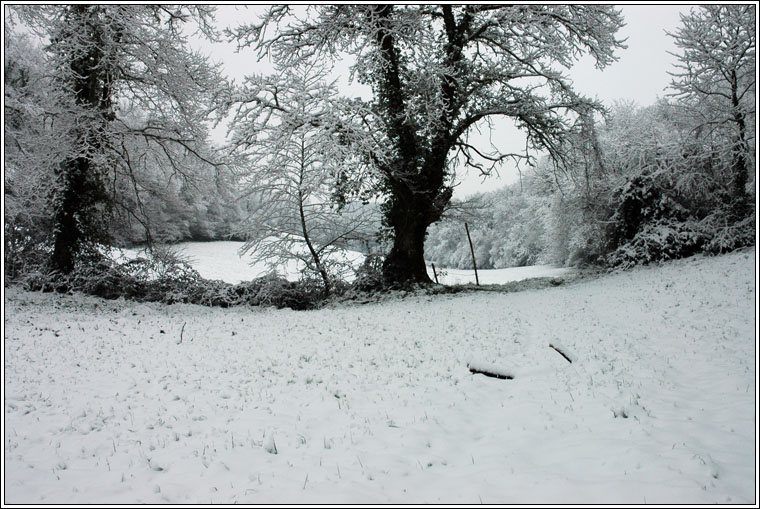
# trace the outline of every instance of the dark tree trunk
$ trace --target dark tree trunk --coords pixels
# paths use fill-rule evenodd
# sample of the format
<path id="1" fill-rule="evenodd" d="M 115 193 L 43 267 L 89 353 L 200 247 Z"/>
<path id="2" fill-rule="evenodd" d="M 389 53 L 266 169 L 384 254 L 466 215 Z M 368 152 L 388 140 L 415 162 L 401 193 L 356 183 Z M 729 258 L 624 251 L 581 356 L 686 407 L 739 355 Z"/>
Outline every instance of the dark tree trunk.
<path id="1" fill-rule="evenodd" d="M 316 268 L 322 278 L 324 286 L 324 292 L 325 296 L 329 296 L 331 289 L 330 279 L 326 270 L 323 265 L 318 253 L 312 244 L 307 226 L 304 205 L 306 198 L 302 187 L 303 183 L 304 175 L 306 171 L 305 164 L 306 157 L 305 150 L 305 142 L 303 138 L 301 142 L 299 182 L 298 187 L 298 199 L 299 215 L 301 224 L 302 234 L 311 255 Z"/>
<path id="2" fill-rule="evenodd" d="M 388 217 L 394 232 L 394 242 L 390 253 L 385 260 L 383 266 L 383 278 L 385 283 L 390 286 L 398 285 L 405 286 L 413 284 L 431 284 L 424 258 L 424 242 L 427 228 L 433 221 L 421 200 L 415 200 L 413 196 L 403 199 L 396 199 L 391 207 Z"/>
<path id="3" fill-rule="evenodd" d="M 750 168 L 750 164 L 748 155 L 749 151 L 747 140 L 745 116 L 741 110 L 737 93 L 738 87 L 736 72 L 732 70 L 731 75 L 731 80 L 732 104 L 734 116 L 734 121 L 737 125 L 738 131 L 738 135 L 736 145 L 734 151 L 734 158 L 732 170 L 732 213 L 736 219 L 742 219 L 747 216 L 750 206 L 749 196 L 746 190 L 746 185 L 749 178 Z"/>
<path id="4" fill-rule="evenodd" d="M 736 220 L 744 219 L 748 214 L 750 207 L 750 202 L 746 187 L 749 172 L 748 167 L 748 159 L 745 145 L 741 145 L 737 149 L 734 158 L 732 173 L 732 192 L 733 196 L 732 205 L 732 213 Z"/>
<path id="5" fill-rule="evenodd" d="M 393 13 L 393 5 L 381 5 L 373 8 L 377 30 L 375 42 L 383 58 L 382 78 L 379 83 L 379 105 L 389 120 L 386 129 L 396 151 L 396 161 L 382 169 L 392 193 L 385 212 L 385 223 L 392 228 L 394 236 L 392 250 L 383 263 L 383 279 L 387 286 L 406 286 L 417 283 L 431 284 L 424 261 L 424 240 L 427 227 L 431 222 L 429 204 L 417 190 L 426 190 L 420 183 L 420 172 L 421 148 L 413 122 L 406 114 L 405 94 L 401 81 L 402 60 L 395 44 L 395 34 L 387 25 Z"/>
<path id="6" fill-rule="evenodd" d="M 445 170 L 445 159 L 440 156 L 441 152 L 435 151 L 422 166 L 422 171 L 411 180 L 419 187 L 415 190 L 406 184 L 397 185 L 389 208 L 386 212 L 386 221 L 394 230 L 394 242 L 391 251 L 383 264 L 383 278 L 386 284 L 392 286 L 396 285 L 405 286 L 412 284 L 432 284 L 424 259 L 424 244 L 428 227 L 440 219 L 451 197 L 452 190 L 443 186 Z"/>
<path id="7" fill-rule="evenodd" d="M 89 118 L 81 117 L 76 138 L 78 147 L 82 153 L 75 158 L 61 163 L 59 174 L 59 187 L 56 191 L 55 202 L 55 227 L 54 250 L 50 260 L 51 268 L 63 273 L 70 273 L 74 268 L 75 261 L 84 243 L 90 240 L 102 240 L 106 232 L 99 231 L 96 208 L 108 200 L 103 178 L 92 159 L 93 155 L 104 147 L 100 137 L 113 117 L 112 102 L 112 76 L 103 61 L 102 40 L 102 27 L 97 24 L 98 7 L 83 5 L 72 5 L 69 12 L 70 29 L 85 33 L 91 43 L 87 48 L 64 49 L 61 57 L 67 58 L 73 77 L 72 88 L 75 94 L 76 103 L 93 115 Z M 67 41 L 68 35 L 64 32 L 53 42 L 53 46 Z"/>
<path id="8" fill-rule="evenodd" d="M 59 195 L 60 202 L 57 206 L 54 249 L 51 259 L 51 265 L 54 270 L 67 274 L 74 270 L 75 257 L 79 250 L 83 235 L 79 214 L 82 208 L 82 199 L 85 195 L 84 184 L 89 168 L 89 161 L 84 158 L 79 158 L 63 165 L 59 178 L 62 188 Z"/>
<path id="9" fill-rule="evenodd" d="M 418 135 L 420 128 L 407 110 L 405 89 L 402 81 L 403 59 L 396 46 L 394 30 L 389 29 L 388 22 L 393 14 L 393 5 L 380 5 L 373 9 L 376 25 L 375 42 L 383 59 L 381 78 L 378 83 L 378 105 L 389 121 L 386 125 L 387 135 L 394 147 L 395 161 L 382 169 L 390 191 L 390 200 L 385 211 L 385 222 L 393 231 L 393 246 L 383 265 L 383 279 L 387 286 L 407 286 L 415 284 L 432 284 L 424 261 L 424 242 L 428 226 L 439 220 L 452 195 L 452 189 L 445 186 L 446 157 L 456 136 L 452 136 L 453 124 L 461 106 L 458 99 L 459 89 L 455 75 L 443 77 L 440 84 L 444 105 L 434 133 L 426 140 Z M 446 48 L 448 65 L 455 67 L 462 58 L 463 37 L 470 23 L 467 15 L 458 26 L 449 6 L 444 6 L 448 43 Z"/>
<path id="10" fill-rule="evenodd" d="M 315 266 L 323 281 L 324 287 L 324 292 L 325 296 L 329 296 L 331 289 L 330 279 L 327 272 L 323 265 L 319 255 L 312 243 L 308 231 L 304 207 L 304 197 L 299 189 L 299 209 L 302 233 Z"/>

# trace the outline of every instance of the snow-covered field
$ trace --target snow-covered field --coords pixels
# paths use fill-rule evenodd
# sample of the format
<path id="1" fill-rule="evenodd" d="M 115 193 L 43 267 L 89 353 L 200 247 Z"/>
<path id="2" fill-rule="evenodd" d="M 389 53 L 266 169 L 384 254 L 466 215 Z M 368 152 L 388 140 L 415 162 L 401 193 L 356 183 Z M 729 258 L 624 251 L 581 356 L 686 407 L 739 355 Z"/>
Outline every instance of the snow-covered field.
<path id="1" fill-rule="evenodd" d="M 440 296 L 423 296 L 304 312 L 251 308 L 216 309 L 185 305 L 145 304 L 7 290 L 5 299 L 4 448 L 5 503 L 546 503 L 706 503 L 757 504 L 755 249 L 714 258 L 695 258 L 556 287 L 505 294 L 481 292 Z M 467 362 L 510 372 L 515 379 L 502 380 L 469 373 Z M 549 343 L 576 359 L 569 364 Z"/>
<path id="2" fill-rule="evenodd" d="M 573 269 L 567 268 L 560 268 L 548 265 L 535 265 L 537 266 L 516 267 L 501 269 L 478 270 L 478 280 L 480 284 L 500 284 L 533 278 L 546 277 L 559 277 L 573 272 Z M 445 285 L 472 284 L 476 282 L 475 274 L 473 270 L 454 269 L 445 268 L 445 275 L 438 274 L 438 282 Z M 434 274 L 431 267 L 428 265 L 428 272 L 432 281 L 434 278 Z M 437 266 L 435 271 L 441 271 Z"/>
<path id="3" fill-rule="evenodd" d="M 250 264 L 250 255 L 240 256 L 239 251 L 244 243 L 232 241 L 216 241 L 212 242 L 187 242 L 174 245 L 173 249 L 189 262 L 205 279 L 220 280 L 233 284 L 251 280 L 264 275 L 270 271 L 271 267 L 264 263 Z M 548 266 L 532 266 L 515 268 L 479 271 L 479 280 L 481 284 L 498 284 L 538 277 L 555 277 L 568 273 L 571 269 Z M 473 270 L 445 269 L 446 276 L 439 275 L 439 282 L 445 285 L 475 283 L 475 276 Z M 284 267 L 277 267 L 278 271 L 290 279 L 296 280 L 301 276 L 296 263 L 290 263 Z M 365 258 L 359 253 L 347 252 L 348 259 L 354 260 L 356 266 L 360 265 Z M 139 249 L 123 250 L 124 255 L 129 258 L 138 255 Z M 431 280 L 435 277 L 429 264 L 428 269 Z M 351 279 L 349 274 L 347 279 Z"/>
<path id="4" fill-rule="evenodd" d="M 170 247 L 190 264 L 203 278 L 211 280 L 221 280 L 233 284 L 251 280 L 269 273 L 271 269 L 266 263 L 250 264 L 250 255 L 241 256 L 239 252 L 244 243 L 233 241 L 215 241 L 213 242 L 188 242 L 176 244 Z M 292 279 L 299 279 L 298 268 L 294 262 L 287 266 L 277 268 L 283 273 Z M 126 249 L 121 252 L 125 258 L 131 258 L 138 255 L 144 255 L 140 249 Z"/>

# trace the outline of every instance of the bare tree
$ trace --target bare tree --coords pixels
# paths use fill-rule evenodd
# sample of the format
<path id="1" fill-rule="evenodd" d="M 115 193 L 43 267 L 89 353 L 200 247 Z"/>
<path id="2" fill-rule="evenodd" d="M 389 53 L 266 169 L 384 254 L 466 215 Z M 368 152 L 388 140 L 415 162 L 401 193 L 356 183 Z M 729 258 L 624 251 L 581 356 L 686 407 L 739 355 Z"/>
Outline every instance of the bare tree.
<path id="1" fill-rule="evenodd" d="M 756 94 L 756 5 L 739 5 L 717 4 L 702 6 L 681 17 L 682 25 L 672 36 L 681 50 L 671 86 L 687 112 L 694 117 L 694 136 L 711 140 L 715 150 L 727 154 L 731 164 L 731 208 L 736 219 L 744 218 L 750 210 L 750 202 L 746 187 L 749 177 L 753 172 L 754 133 Z"/>
<path id="2" fill-rule="evenodd" d="M 255 204 L 248 217 L 240 226 L 240 234 L 247 238 L 241 252 L 252 252 L 255 261 L 279 263 L 295 260 L 304 264 L 307 272 L 321 277 L 326 295 L 330 293 L 335 274 L 333 269 L 339 270 L 342 251 L 348 242 L 370 237 L 378 228 L 368 210 L 352 203 L 338 204 L 333 196 L 336 184 L 357 160 L 343 141 L 332 112 L 335 89 L 324 82 L 324 75 L 311 68 L 301 69 L 282 67 L 278 79 L 269 79 L 255 76 L 248 78 L 240 93 L 246 96 L 269 97 L 268 101 L 253 101 L 238 109 L 232 121 L 233 128 L 231 144 L 244 160 L 240 167 L 245 168 L 240 176 L 245 195 Z"/>
<path id="3" fill-rule="evenodd" d="M 3 151 L 5 275 L 12 279 L 36 266 L 44 264 L 49 256 L 43 248 L 52 236 L 52 210 L 50 202 L 50 191 L 55 185 L 55 177 L 48 161 L 61 160 L 68 155 L 66 133 L 57 129 L 53 114 L 61 108 L 54 101 L 56 89 L 42 49 L 27 36 L 15 34 L 6 23 L 6 38 L 4 46 L 4 108 Z"/>

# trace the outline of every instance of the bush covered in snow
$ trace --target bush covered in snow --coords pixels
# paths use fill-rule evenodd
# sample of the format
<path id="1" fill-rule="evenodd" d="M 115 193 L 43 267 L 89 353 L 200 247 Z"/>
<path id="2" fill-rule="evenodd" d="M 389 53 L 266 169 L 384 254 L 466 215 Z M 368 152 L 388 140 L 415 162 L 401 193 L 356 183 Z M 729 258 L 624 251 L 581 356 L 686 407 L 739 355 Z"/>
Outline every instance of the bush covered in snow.
<path id="1" fill-rule="evenodd" d="M 219 307 L 227 307 L 236 305 L 287 307 L 299 310 L 317 308 L 324 300 L 324 293 L 318 281 L 304 280 L 293 282 L 275 273 L 234 285 L 218 280 L 206 280 L 183 259 L 171 250 L 155 249 L 148 255 L 120 263 L 99 252 L 90 253 L 79 260 L 74 271 L 67 275 L 38 268 L 11 281 L 19 284 L 29 290 L 48 292 L 81 293 L 109 299 L 121 298 L 146 302 L 185 303 Z"/>
<path id="2" fill-rule="evenodd" d="M 629 268 L 639 264 L 645 264 L 686 257 L 698 253 L 706 241 L 701 233 L 690 228 L 691 223 L 670 222 L 663 220 L 645 225 L 634 234 L 633 238 L 621 245 L 607 257 L 608 265 L 624 268 Z"/>

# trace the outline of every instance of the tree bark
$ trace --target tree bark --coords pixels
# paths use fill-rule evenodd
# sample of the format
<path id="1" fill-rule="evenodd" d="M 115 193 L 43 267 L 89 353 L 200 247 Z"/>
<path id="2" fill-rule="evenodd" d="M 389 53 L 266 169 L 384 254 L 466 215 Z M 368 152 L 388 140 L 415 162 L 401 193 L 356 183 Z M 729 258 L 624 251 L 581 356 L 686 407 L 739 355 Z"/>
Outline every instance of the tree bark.
<path id="1" fill-rule="evenodd" d="M 423 200 L 417 200 L 411 193 L 407 196 L 396 196 L 389 212 L 388 217 L 394 232 L 394 241 L 391 251 L 384 261 L 383 268 L 383 278 L 386 285 L 393 286 L 407 286 L 415 284 L 433 284 L 428 275 L 424 257 L 424 243 L 427 227 L 433 222 Z"/>
<path id="2" fill-rule="evenodd" d="M 88 161 L 81 157 L 75 160 L 63 164 L 59 178 L 64 189 L 60 194 L 60 203 L 57 210 L 55 230 L 54 249 L 51 259 L 51 266 L 55 270 L 68 275 L 74 268 L 75 256 L 79 249 L 82 233 L 76 213 L 82 209 L 81 199 L 84 195 L 83 184 L 89 169 Z"/>
<path id="3" fill-rule="evenodd" d="M 103 181 L 91 158 L 92 153 L 102 149 L 98 135 L 113 117 L 111 92 L 112 77 L 103 62 L 104 57 L 100 45 L 102 28 L 93 19 L 93 7 L 86 5 L 74 5 L 70 7 L 73 29 L 86 31 L 92 44 L 81 54 L 65 55 L 69 59 L 69 65 L 74 77 L 72 85 L 76 103 L 93 114 L 94 125 L 87 125 L 87 119 L 81 119 L 85 127 L 78 127 L 77 144 L 84 153 L 71 160 L 61 162 L 56 203 L 54 250 L 50 260 L 52 269 L 68 275 L 74 268 L 75 260 L 82 248 L 83 243 L 88 240 L 98 240 L 96 221 L 92 215 L 96 206 L 107 201 L 107 192 Z"/>
<path id="4" fill-rule="evenodd" d="M 330 294 L 330 286 L 331 288 L 329 277 L 326 270 L 321 262 L 319 255 L 311 242 L 308 232 L 302 198 L 299 190 L 299 210 L 303 236 L 316 267 L 323 281 L 324 287 L 324 292 L 326 296 Z"/>
<path id="5" fill-rule="evenodd" d="M 734 121 L 737 125 L 738 131 L 737 141 L 734 151 L 734 158 L 732 172 L 732 192 L 733 196 L 732 207 L 732 212 L 736 219 L 743 219 L 747 214 L 749 210 L 749 198 L 746 188 L 750 172 L 748 155 L 749 149 L 746 137 L 746 124 L 744 115 L 740 107 L 738 96 L 738 83 L 736 71 L 732 70 L 730 75 L 731 89 L 731 97 L 734 117 Z"/>
<path id="6" fill-rule="evenodd" d="M 430 204 L 426 193 L 429 188 L 421 180 L 421 162 L 424 158 L 413 122 L 406 113 L 405 95 L 401 80 L 402 60 L 395 45 L 394 32 L 389 28 L 393 5 L 381 5 L 373 8 L 376 26 L 375 41 L 383 60 L 382 75 L 379 85 L 379 105 L 384 111 L 389 121 L 386 127 L 388 137 L 393 143 L 396 153 L 395 160 L 382 170 L 391 189 L 391 197 L 386 209 L 386 222 L 393 230 L 394 235 L 393 246 L 383 265 L 383 279 L 387 286 L 407 286 L 418 283 L 432 284 L 427 272 L 424 260 L 424 240 L 427 227 L 432 223 Z"/>
<path id="7" fill-rule="evenodd" d="M 375 42 L 383 59 L 382 76 L 378 83 L 379 106 L 383 109 L 389 121 L 386 126 L 387 136 L 394 146 L 395 160 L 382 170 L 392 195 L 385 214 L 386 224 L 394 230 L 394 244 L 383 266 L 383 277 L 386 284 L 392 286 L 407 286 L 415 284 L 432 285 L 424 260 L 424 244 L 427 227 L 440 218 L 452 195 L 452 190 L 445 187 L 446 157 L 453 145 L 453 119 L 457 117 L 461 106 L 458 96 L 460 91 L 455 69 L 462 58 L 463 36 L 470 18 L 458 25 L 449 6 L 443 7 L 448 40 L 446 62 L 452 69 L 453 74 L 443 77 L 440 84 L 442 98 L 446 107 L 442 108 L 436 131 L 427 143 L 418 137 L 419 128 L 407 110 L 405 89 L 402 80 L 403 60 L 396 46 L 395 32 L 388 28 L 394 6 L 383 5 L 373 8 L 376 23 Z"/>

